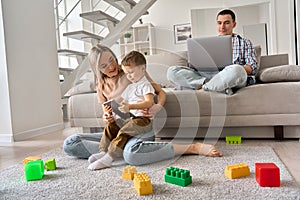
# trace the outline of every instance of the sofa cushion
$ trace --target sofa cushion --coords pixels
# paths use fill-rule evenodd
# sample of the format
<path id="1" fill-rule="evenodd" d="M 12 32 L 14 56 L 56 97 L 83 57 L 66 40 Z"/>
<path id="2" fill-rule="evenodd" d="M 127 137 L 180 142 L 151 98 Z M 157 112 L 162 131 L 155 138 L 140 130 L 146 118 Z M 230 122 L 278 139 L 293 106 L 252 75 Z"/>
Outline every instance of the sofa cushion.
<path id="1" fill-rule="evenodd" d="M 176 85 L 174 85 L 170 82 L 167 80 L 167 71 L 170 66 L 187 66 L 187 53 L 186 51 L 182 51 L 180 52 L 165 52 L 158 54 L 146 56 L 147 64 L 147 71 L 153 81 L 160 85 L 162 87 L 173 87 Z"/>
<path id="2" fill-rule="evenodd" d="M 263 82 L 270 82 L 289 81 L 300 81 L 300 66 L 294 65 L 281 65 L 283 66 L 278 66 L 270 68 L 263 69 L 259 74 L 259 79 Z"/>
<path id="3" fill-rule="evenodd" d="M 273 114 L 300 113 L 300 107 L 298 105 L 300 101 L 300 82 L 277 82 L 279 83 L 258 84 L 239 89 L 234 95 L 229 96 L 221 93 L 211 92 L 200 92 L 193 90 L 166 90 L 167 95 L 167 100 L 165 104 L 165 108 L 167 112 L 167 117 L 190 117 L 209 116 L 213 115 L 218 116 L 229 115 L 240 115 L 241 116 L 254 115 Z M 287 103 L 281 103 L 283 102 L 289 102 Z"/>

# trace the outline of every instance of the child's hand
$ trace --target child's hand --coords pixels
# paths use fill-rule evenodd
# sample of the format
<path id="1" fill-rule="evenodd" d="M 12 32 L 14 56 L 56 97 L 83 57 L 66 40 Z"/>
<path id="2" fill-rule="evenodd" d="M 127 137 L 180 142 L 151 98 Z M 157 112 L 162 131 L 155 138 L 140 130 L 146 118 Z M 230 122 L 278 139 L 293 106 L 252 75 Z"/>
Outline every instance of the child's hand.
<path id="1" fill-rule="evenodd" d="M 127 100 L 123 100 L 121 103 L 121 106 L 119 108 L 120 111 L 124 113 L 128 113 L 129 111 L 129 105 Z"/>
<path id="2" fill-rule="evenodd" d="M 142 111 L 144 116 L 153 119 L 154 116 L 161 110 L 162 106 L 158 104 L 154 104 L 150 109 L 145 109 Z"/>

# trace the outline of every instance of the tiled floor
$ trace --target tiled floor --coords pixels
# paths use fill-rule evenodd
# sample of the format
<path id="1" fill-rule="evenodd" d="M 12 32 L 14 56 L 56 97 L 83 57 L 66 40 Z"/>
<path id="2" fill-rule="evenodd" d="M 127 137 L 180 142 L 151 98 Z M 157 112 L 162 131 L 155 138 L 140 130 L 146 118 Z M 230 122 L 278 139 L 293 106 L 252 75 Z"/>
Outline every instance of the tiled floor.
<path id="1" fill-rule="evenodd" d="M 61 147 L 65 138 L 72 134 L 77 132 L 81 132 L 81 129 L 75 128 L 66 128 L 65 130 L 48 134 L 30 139 L 30 140 L 11 143 L 0 143 L 0 170 L 21 162 L 25 157 L 30 156 L 37 156 L 57 147 Z M 300 147 L 300 142 L 297 140 L 286 140 L 282 142 L 278 142 L 271 140 L 243 140 L 243 145 L 252 145 L 269 146 L 273 147 L 275 151 L 284 163 L 299 185 L 300 185 L 300 155 L 299 151 Z M 225 141 L 219 141 L 217 145 L 225 145 Z"/>

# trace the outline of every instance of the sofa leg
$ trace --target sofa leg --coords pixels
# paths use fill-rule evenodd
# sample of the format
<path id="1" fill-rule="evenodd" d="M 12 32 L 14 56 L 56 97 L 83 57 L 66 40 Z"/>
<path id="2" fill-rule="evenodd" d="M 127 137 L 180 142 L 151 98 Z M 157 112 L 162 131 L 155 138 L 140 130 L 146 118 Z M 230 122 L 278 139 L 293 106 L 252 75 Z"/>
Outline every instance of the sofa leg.
<path id="1" fill-rule="evenodd" d="M 274 126 L 274 136 L 275 140 L 279 141 L 283 141 L 284 137 L 284 127 L 282 126 Z"/>

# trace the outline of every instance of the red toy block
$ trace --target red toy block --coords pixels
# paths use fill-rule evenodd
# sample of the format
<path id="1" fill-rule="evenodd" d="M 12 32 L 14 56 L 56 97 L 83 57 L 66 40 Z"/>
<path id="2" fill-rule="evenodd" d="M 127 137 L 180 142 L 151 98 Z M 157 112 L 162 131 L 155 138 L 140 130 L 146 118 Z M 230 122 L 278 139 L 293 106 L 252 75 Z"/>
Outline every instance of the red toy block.
<path id="1" fill-rule="evenodd" d="M 273 163 L 255 163 L 255 168 L 256 180 L 260 186 L 265 187 L 280 187 L 280 169 Z"/>

